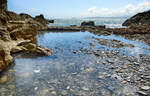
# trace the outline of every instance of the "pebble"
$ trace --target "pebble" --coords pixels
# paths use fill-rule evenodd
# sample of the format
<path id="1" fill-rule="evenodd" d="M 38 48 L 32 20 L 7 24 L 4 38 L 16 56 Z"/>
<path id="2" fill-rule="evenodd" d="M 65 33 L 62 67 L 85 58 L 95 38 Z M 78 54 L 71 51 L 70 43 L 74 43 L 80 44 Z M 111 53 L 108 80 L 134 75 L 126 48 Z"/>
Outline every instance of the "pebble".
<path id="1" fill-rule="evenodd" d="M 52 91 L 51 93 L 52 95 L 56 95 L 56 91 Z"/>
<path id="2" fill-rule="evenodd" d="M 64 90 L 60 93 L 65 96 L 67 95 L 67 91 L 65 90 Z"/>
<path id="3" fill-rule="evenodd" d="M 3 84 L 7 82 L 8 78 L 8 76 L 4 75 L 6 76 L 2 76 L 0 79 L 0 83 Z"/>
<path id="4" fill-rule="evenodd" d="M 146 91 L 150 90 L 150 86 L 145 86 L 141 87 L 141 89 Z"/>
<path id="5" fill-rule="evenodd" d="M 122 81 L 121 84 L 127 84 L 127 81 Z"/>
<path id="6" fill-rule="evenodd" d="M 37 90 L 38 88 L 39 87 L 35 87 L 34 90 Z"/>
<path id="7" fill-rule="evenodd" d="M 35 73 L 39 73 L 41 71 L 39 70 L 34 70 Z"/>
<path id="8" fill-rule="evenodd" d="M 137 93 L 143 96 L 147 96 L 148 94 L 147 93 L 142 91 L 138 91 Z"/>
<path id="9" fill-rule="evenodd" d="M 88 88 L 84 86 L 84 87 L 81 88 L 85 91 L 88 91 L 90 89 Z"/>
<path id="10" fill-rule="evenodd" d="M 106 78 L 102 75 L 99 75 L 98 77 L 99 79 L 103 79 Z"/>

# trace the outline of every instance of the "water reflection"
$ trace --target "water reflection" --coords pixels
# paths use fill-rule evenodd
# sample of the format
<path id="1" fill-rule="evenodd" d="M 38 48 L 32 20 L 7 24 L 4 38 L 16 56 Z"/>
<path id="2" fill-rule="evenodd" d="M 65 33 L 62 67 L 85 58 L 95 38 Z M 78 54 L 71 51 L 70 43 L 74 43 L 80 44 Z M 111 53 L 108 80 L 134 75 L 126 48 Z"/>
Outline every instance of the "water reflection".
<path id="1" fill-rule="evenodd" d="M 89 54 L 81 51 L 85 49 L 90 50 L 98 50 L 101 52 L 106 51 L 104 52 L 119 50 L 119 54 L 130 55 L 135 56 L 141 54 L 150 54 L 150 46 L 136 41 L 132 41 L 121 37 L 112 35 L 110 36 L 98 36 L 88 32 L 74 32 L 70 33 L 66 33 L 44 33 L 37 36 L 38 40 L 38 44 L 42 46 L 47 47 L 53 50 L 53 55 L 48 57 L 37 57 L 31 58 L 32 56 L 29 57 L 30 54 L 21 55 L 15 59 L 16 66 L 14 68 L 15 72 L 9 71 L 5 73 L 10 76 L 8 82 L 8 83 L 4 84 L 0 84 L 0 96 L 9 96 L 8 94 L 6 95 L 5 93 L 10 91 L 6 88 L 12 84 L 8 84 L 11 81 L 13 86 L 11 92 L 16 92 L 16 96 L 124 96 L 125 94 L 134 92 L 137 88 L 131 88 L 128 84 L 124 86 L 118 81 L 123 79 L 118 76 L 111 70 L 109 65 L 104 64 L 109 58 L 109 63 L 111 59 L 117 62 L 120 59 L 114 58 L 98 57 L 93 54 Z M 109 40 L 114 39 L 128 44 L 132 44 L 136 47 L 132 48 L 128 47 L 118 48 L 111 48 L 106 45 L 99 44 L 92 39 L 93 38 L 107 39 Z M 91 43 L 93 47 L 89 46 Z M 118 77 L 118 80 L 114 79 Z"/>

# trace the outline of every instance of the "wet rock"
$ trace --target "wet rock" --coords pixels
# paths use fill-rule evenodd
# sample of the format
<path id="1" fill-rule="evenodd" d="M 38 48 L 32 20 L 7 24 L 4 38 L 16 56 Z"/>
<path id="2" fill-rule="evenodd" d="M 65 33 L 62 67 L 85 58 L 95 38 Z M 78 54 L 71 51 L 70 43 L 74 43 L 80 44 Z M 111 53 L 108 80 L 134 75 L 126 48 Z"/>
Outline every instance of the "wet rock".
<path id="1" fill-rule="evenodd" d="M 89 91 L 90 89 L 88 87 L 84 86 L 81 88 L 85 91 Z"/>
<path id="2" fill-rule="evenodd" d="M 140 95 L 144 96 L 148 96 L 148 93 L 147 93 L 143 91 L 138 91 L 137 93 Z"/>
<path id="3" fill-rule="evenodd" d="M 62 95 L 66 96 L 68 94 L 66 90 L 62 90 L 61 93 Z"/>
<path id="4" fill-rule="evenodd" d="M 95 25 L 94 21 L 89 21 L 87 22 L 85 21 L 81 23 L 81 26 L 95 26 Z"/>
<path id="5" fill-rule="evenodd" d="M 141 87 L 141 89 L 146 91 L 150 90 L 150 86 L 145 86 Z"/>
<path id="6" fill-rule="evenodd" d="M 35 49 L 36 48 L 36 44 L 30 43 L 24 46 L 24 47 L 29 50 Z"/>
<path id="7" fill-rule="evenodd" d="M 53 95 L 57 95 L 56 91 L 52 91 L 51 94 Z"/>
<path id="8" fill-rule="evenodd" d="M 1 77 L 0 78 L 0 83 L 3 84 L 7 82 L 8 78 L 9 77 L 5 75 Z"/>
<path id="9" fill-rule="evenodd" d="M 122 81 L 121 84 L 127 84 L 127 81 Z"/>

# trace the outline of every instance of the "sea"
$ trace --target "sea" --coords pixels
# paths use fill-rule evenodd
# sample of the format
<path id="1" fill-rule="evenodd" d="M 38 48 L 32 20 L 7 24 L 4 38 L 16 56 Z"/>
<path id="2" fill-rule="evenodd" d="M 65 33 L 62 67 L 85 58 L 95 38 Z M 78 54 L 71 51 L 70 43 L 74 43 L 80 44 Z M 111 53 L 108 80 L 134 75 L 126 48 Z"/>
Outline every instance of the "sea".
<path id="1" fill-rule="evenodd" d="M 54 19 L 55 21 L 55 23 L 51 24 L 48 25 L 51 26 L 65 26 L 76 25 L 80 26 L 83 21 L 94 21 L 96 25 L 106 25 L 107 28 L 118 28 L 123 27 L 122 24 L 123 22 L 129 18 L 131 17 L 90 17 L 88 18 L 67 18 L 61 19 L 63 18 L 59 19 Z"/>

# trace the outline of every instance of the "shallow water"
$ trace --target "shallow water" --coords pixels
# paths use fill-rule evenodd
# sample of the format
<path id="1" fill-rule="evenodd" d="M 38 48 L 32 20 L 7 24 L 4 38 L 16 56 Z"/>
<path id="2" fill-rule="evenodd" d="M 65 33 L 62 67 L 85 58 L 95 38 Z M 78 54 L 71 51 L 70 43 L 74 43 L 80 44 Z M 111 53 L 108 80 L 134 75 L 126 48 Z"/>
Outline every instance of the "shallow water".
<path id="1" fill-rule="evenodd" d="M 137 59 L 140 54 L 145 54 L 150 55 L 150 46 L 146 44 L 136 41 L 128 40 L 122 37 L 117 36 L 113 35 L 107 36 L 100 35 L 102 36 L 95 35 L 89 32 L 62 32 L 64 33 L 59 32 L 55 33 L 51 32 L 42 32 L 37 36 L 39 45 L 50 48 L 53 52 L 52 56 L 44 57 L 36 57 L 31 58 L 31 56 L 17 56 L 15 59 L 15 66 L 9 69 L 9 71 L 5 73 L 9 79 L 6 84 L 0 84 L 0 96 L 14 96 L 10 94 L 16 94 L 16 96 L 123 96 L 128 93 L 133 93 L 137 89 L 132 86 L 120 84 L 120 80 L 113 78 L 115 72 L 109 68 L 111 66 L 102 64 L 101 60 L 106 59 L 110 59 L 105 57 L 98 57 L 93 54 L 89 54 L 81 50 L 99 50 L 103 52 L 119 50 L 118 56 L 122 55 L 125 56 L 133 56 Z M 128 44 L 132 44 L 135 46 L 134 48 L 128 47 L 113 48 L 107 45 L 101 45 L 96 42 L 93 38 L 97 38 L 111 40 L 115 39 Z M 92 44 L 95 46 L 88 46 Z"/>

